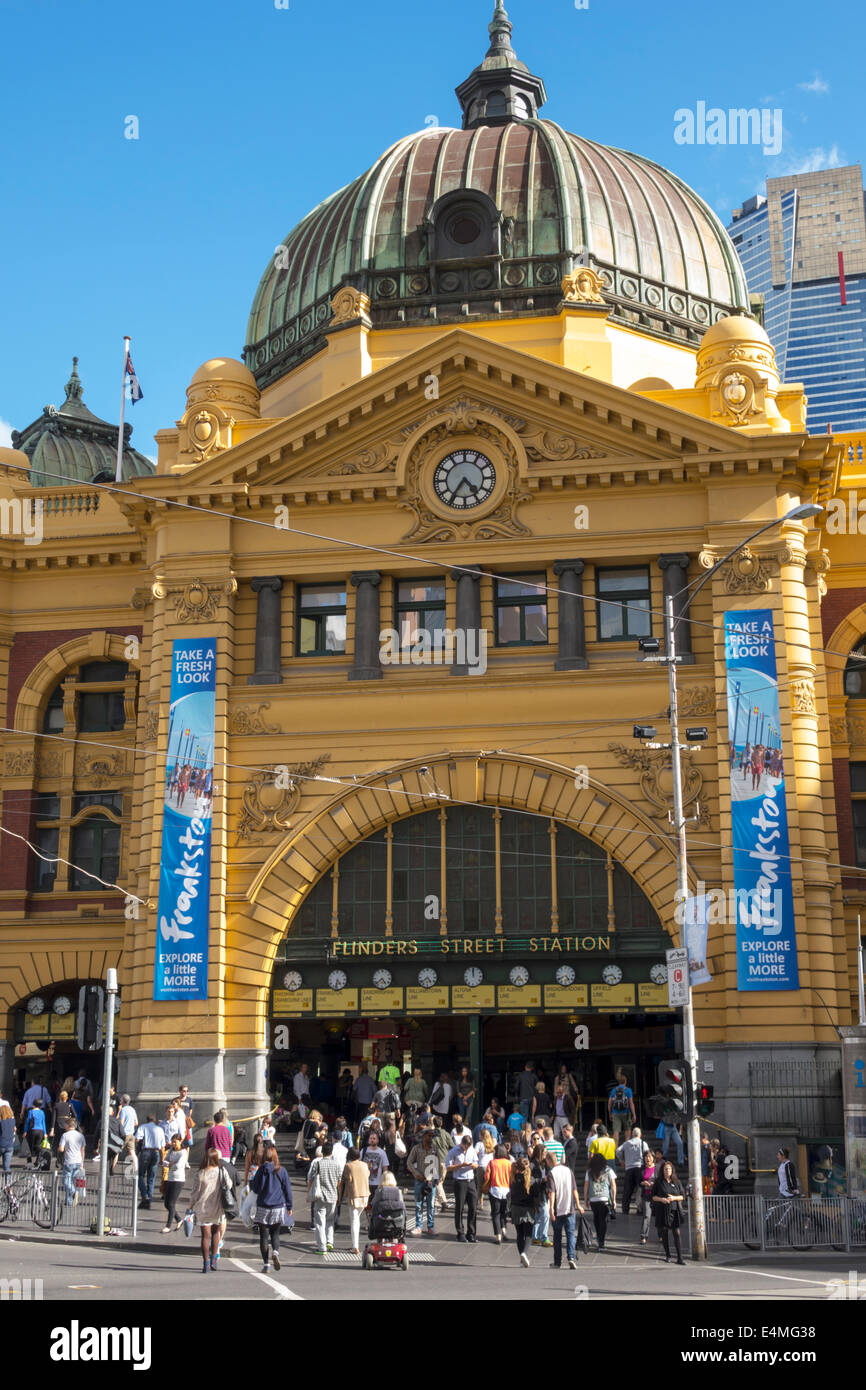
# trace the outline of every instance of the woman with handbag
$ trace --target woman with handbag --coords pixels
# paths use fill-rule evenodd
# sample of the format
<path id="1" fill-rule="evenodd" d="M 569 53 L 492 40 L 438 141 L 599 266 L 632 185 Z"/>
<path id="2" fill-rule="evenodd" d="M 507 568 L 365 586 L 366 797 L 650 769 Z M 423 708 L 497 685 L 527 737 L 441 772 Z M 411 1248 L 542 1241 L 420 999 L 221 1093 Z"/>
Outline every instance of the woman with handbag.
<path id="1" fill-rule="evenodd" d="M 665 1250 L 665 1262 L 671 1262 L 670 1245 L 670 1235 L 673 1234 L 678 1265 L 684 1265 L 681 1246 L 680 1230 L 685 1194 L 671 1161 L 665 1160 L 655 1180 L 652 1191 L 652 1200 L 654 1207 L 656 1225 Z"/>
<path id="2" fill-rule="evenodd" d="M 263 1264 L 263 1272 L 269 1272 L 271 1259 L 276 1271 L 280 1269 L 279 1247 L 281 1227 L 289 1224 L 293 1206 L 292 1190 L 287 1172 L 280 1164 L 275 1145 L 270 1141 L 264 1141 L 262 1161 L 250 1182 L 250 1191 L 256 1195 L 257 1204 L 254 1215 L 254 1225 L 258 1227 L 260 1246 Z"/>
<path id="3" fill-rule="evenodd" d="M 190 1210 L 198 1221 L 201 1235 L 202 1273 L 218 1271 L 217 1257 L 224 1214 L 222 1195 L 222 1174 L 220 1152 L 212 1147 L 205 1152 L 190 1198 Z"/>

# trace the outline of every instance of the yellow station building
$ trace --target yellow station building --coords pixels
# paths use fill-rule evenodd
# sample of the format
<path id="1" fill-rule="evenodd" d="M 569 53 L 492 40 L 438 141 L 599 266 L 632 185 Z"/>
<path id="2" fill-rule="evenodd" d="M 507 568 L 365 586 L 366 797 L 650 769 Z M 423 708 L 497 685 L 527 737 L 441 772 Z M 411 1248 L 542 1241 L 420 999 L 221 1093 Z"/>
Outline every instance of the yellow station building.
<path id="1" fill-rule="evenodd" d="M 294 1058 L 330 1074 L 389 1048 L 432 1071 L 469 1061 L 498 1095 L 527 1056 L 578 1074 L 588 1121 L 620 1069 L 646 1099 L 660 1059 L 682 1055 L 678 1012 L 668 1009 L 664 951 L 678 942 L 670 754 L 634 740 L 635 723 L 667 731 L 667 668 L 638 661 L 638 637 L 662 634 L 663 606 L 765 522 L 817 501 L 824 516 L 781 524 L 714 574 L 679 627 L 681 720 L 709 731 L 683 758 L 691 888 L 735 889 L 724 632 L 726 611 L 771 610 L 781 698 L 778 728 L 760 738 L 783 752 L 799 989 L 738 989 L 736 923 L 711 924 L 706 958 L 713 979 L 695 990 L 697 1040 L 722 1122 L 739 1131 L 838 1137 L 835 1113 L 772 1109 L 787 1087 L 814 1096 L 841 1067 L 837 1028 L 857 1020 L 856 948 L 866 855 L 866 667 L 853 653 L 866 635 L 866 567 L 861 536 L 828 521 L 866 481 L 861 441 L 806 434 L 803 388 L 780 380 L 732 244 L 714 213 L 674 175 L 645 158 L 574 136 L 541 115 L 545 85 L 515 57 L 507 14 L 497 3 L 488 55 L 459 88 L 462 129 L 428 128 L 399 140 L 360 177 L 318 205 L 276 249 L 253 299 L 244 362 L 216 355 L 178 386 L 179 418 L 158 433 L 157 471 L 127 446 L 122 488 L 113 488 L 113 430 L 88 412 L 75 369 L 64 406 L 28 426 L 0 456 L 0 698 L 3 702 L 0 984 L 4 1076 L 73 1069 L 78 988 L 119 968 L 119 1083 L 147 1104 L 186 1081 L 203 1108 L 227 1099 L 235 1116 L 263 1111 Z M 215 641 L 216 673 L 206 999 L 154 999 L 165 780 L 197 751 L 181 744 L 170 706 L 173 643 Z M 475 648 L 425 652 L 414 632 L 475 634 Z M 8 524 L 41 501 L 41 542 Z M 572 1045 L 579 1024 L 590 1029 L 587 1051 Z"/>

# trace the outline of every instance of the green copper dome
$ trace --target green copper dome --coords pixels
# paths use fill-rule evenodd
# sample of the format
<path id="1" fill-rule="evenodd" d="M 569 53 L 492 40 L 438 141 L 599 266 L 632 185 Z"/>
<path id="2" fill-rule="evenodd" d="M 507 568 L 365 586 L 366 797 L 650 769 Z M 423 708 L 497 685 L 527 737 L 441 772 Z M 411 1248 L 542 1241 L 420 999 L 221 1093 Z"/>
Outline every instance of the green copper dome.
<path id="1" fill-rule="evenodd" d="M 12 445 L 26 454 L 31 462 L 29 481 L 33 487 L 61 487 L 67 482 L 115 481 L 118 426 L 95 416 L 83 402 L 83 387 L 77 371 L 78 358 L 74 356 L 72 372 L 65 388 L 65 400 L 61 407 L 45 405 L 42 415 L 23 430 L 12 432 Z M 153 463 L 129 445 L 132 425 L 127 422 L 124 426 L 124 444 L 122 460 L 122 475 L 124 479 L 155 472 Z"/>
<path id="2" fill-rule="evenodd" d="M 714 212 L 678 177 L 648 159 L 576 136 L 537 114 L 546 99 L 544 83 L 519 62 L 511 45 L 511 26 L 502 4 L 496 4 L 488 55 L 457 90 L 463 110 L 463 129 L 431 128 L 406 136 L 384 153 L 369 170 L 321 203 L 291 231 L 263 274 L 250 314 L 244 358 L 262 388 L 322 347 L 333 295 L 342 284 L 350 284 L 370 295 L 373 325 L 383 327 L 559 312 L 562 277 L 583 264 L 600 273 L 613 319 L 677 342 L 696 343 L 710 323 L 750 303 L 744 274 L 730 238 Z"/>

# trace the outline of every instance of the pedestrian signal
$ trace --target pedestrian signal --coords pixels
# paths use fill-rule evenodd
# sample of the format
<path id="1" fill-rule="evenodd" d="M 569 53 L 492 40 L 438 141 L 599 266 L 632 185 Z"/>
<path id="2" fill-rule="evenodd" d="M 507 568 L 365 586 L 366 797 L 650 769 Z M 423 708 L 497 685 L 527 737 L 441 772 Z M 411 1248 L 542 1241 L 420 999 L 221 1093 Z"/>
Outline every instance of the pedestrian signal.
<path id="1" fill-rule="evenodd" d="M 697 1088 L 696 1098 L 697 1108 L 697 1114 L 701 1117 L 708 1117 L 713 1113 L 715 1108 L 714 1095 L 714 1087 L 710 1085 L 700 1084 Z"/>

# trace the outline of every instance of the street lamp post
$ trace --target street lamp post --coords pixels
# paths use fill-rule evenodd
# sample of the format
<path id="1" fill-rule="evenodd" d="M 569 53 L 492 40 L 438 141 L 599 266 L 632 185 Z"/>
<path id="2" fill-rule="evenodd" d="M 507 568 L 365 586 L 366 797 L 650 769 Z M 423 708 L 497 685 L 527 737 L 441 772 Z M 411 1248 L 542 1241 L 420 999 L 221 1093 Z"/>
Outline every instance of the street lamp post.
<path id="1" fill-rule="evenodd" d="M 681 753 L 678 722 L 676 633 L 677 623 L 686 620 L 689 608 L 700 589 L 729 560 L 758 536 L 788 521 L 803 519 L 821 513 L 824 509 L 816 504 L 802 504 L 754 531 L 724 556 L 700 579 L 675 617 L 674 604 L 684 591 L 667 597 L 665 608 L 666 654 L 659 659 L 668 666 L 673 787 L 673 816 L 677 853 L 677 904 L 682 915 L 681 946 L 687 948 L 687 928 L 685 906 L 688 894 L 688 873 L 686 823 L 683 813 L 683 795 Z M 707 1249 L 701 1166 L 699 1117 L 693 1113 L 687 1124 L 692 1243 L 692 1254 L 694 1259 L 707 1259 Z M 695 1033 L 691 982 L 689 977 L 688 998 L 682 1010 L 685 1060 L 690 1074 L 689 1083 L 692 1087 L 689 1110 L 694 1113 L 694 1088 L 697 1082 L 698 1053 Z"/>
<path id="2" fill-rule="evenodd" d="M 114 1019 L 118 986 L 117 969 L 108 968 L 106 980 L 106 1029 L 104 1041 L 104 1058 L 100 1150 L 100 1167 L 98 1183 L 98 1203 L 96 1233 L 98 1240 L 104 1239 L 105 1214 L 109 1173 L 108 1139 L 111 1083 L 114 1037 Z"/>

